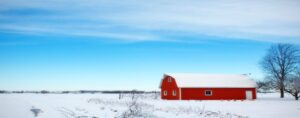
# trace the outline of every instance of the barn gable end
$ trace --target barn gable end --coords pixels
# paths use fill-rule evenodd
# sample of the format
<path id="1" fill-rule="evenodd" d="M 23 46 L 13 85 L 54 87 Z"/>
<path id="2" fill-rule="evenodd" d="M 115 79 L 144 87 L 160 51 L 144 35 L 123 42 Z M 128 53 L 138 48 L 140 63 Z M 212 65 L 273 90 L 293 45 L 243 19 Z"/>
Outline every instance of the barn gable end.
<path id="1" fill-rule="evenodd" d="M 162 79 L 160 87 L 162 91 L 161 92 L 162 99 L 177 100 L 179 99 L 179 89 L 177 85 L 176 81 L 173 77 L 166 75 L 164 75 L 163 79 Z"/>

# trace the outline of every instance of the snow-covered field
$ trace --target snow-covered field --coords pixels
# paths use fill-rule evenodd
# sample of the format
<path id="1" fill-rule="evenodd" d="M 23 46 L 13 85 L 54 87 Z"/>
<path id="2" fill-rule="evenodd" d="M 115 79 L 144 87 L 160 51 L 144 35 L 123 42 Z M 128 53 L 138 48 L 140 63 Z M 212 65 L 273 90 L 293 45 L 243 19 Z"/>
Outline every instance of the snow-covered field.
<path id="1" fill-rule="evenodd" d="M 280 99 L 278 93 L 274 93 L 262 94 L 260 93 L 257 100 L 251 101 L 245 100 L 247 101 L 170 101 L 155 99 L 154 94 L 140 95 L 135 95 L 133 100 L 131 95 L 126 95 L 120 100 L 118 94 L 0 94 L 0 118 L 35 118 L 33 117 L 42 118 L 93 118 L 138 117 L 161 118 L 181 118 L 214 117 L 221 117 L 226 118 L 235 117 L 244 118 L 242 117 L 257 118 L 300 118 L 300 101 L 296 101 L 290 96 L 286 94 L 287 98 Z M 35 111 L 37 116 L 33 115 Z"/>

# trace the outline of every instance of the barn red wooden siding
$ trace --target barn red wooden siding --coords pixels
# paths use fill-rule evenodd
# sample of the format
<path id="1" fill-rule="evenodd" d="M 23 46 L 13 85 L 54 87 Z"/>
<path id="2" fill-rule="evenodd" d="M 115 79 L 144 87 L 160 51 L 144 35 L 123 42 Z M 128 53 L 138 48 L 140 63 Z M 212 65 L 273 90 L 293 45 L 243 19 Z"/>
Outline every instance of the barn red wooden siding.
<path id="1" fill-rule="evenodd" d="M 171 100 L 245 100 L 246 98 L 246 91 L 252 91 L 252 99 L 256 99 L 256 88 L 178 88 L 177 84 L 176 83 L 176 78 L 174 78 L 170 76 L 164 76 L 161 83 L 161 97 L 162 99 Z M 212 93 L 212 95 L 208 96 L 204 95 L 206 90 L 210 90 Z M 173 91 L 175 91 L 176 95 L 173 94 Z M 170 81 L 167 79 L 171 79 L 171 81 Z M 165 92 L 167 92 L 166 96 L 165 93 Z"/>

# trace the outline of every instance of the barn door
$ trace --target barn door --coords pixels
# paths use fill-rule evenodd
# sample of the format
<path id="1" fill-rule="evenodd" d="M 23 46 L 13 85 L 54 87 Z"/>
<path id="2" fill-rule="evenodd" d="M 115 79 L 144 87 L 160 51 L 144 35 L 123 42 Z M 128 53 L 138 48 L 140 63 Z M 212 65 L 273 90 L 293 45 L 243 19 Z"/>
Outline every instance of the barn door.
<path id="1" fill-rule="evenodd" d="M 252 91 L 246 91 L 246 99 L 250 100 L 254 99 L 252 97 Z"/>

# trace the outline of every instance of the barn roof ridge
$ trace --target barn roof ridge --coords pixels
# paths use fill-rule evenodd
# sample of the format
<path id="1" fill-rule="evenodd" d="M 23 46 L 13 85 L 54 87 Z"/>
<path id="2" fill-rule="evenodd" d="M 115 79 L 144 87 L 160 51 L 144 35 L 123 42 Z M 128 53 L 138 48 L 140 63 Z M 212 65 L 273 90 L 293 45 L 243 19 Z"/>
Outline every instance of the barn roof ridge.
<path id="1" fill-rule="evenodd" d="M 203 87 L 220 88 L 224 87 L 225 88 L 254 88 L 257 86 L 254 80 L 250 79 L 250 76 L 243 74 L 220 74 L 194 73 L 165 73 L 164 76 L 170 76 L 174 78 L 179 88 L 198 88 Z"/>

